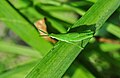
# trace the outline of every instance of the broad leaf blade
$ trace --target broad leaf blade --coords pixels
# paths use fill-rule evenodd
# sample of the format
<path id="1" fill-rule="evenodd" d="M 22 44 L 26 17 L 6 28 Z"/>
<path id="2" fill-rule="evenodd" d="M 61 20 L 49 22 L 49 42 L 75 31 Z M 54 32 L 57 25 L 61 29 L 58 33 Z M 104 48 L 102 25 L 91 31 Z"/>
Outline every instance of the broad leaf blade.
<path id="1" fill-rule="evenodd" d="M 79 53 L 80 50 L 83 50 L 79 48 L 75 46 L 74 46 L 71 44 L 70 44 L 63 42 L 58 42 L 54 47 L 54 49 L 50 51 L 48 55 L 44 57 L 44 60 L 41 60 L 39 64 L 37 64 L 30 74 L 25 78 L 62 78 L 60 77 L 64 74 L 61 72 L 65 71 L 75 58 Z M 79 45 L 78 43 L 75 45 Z"/>
<path id="2" fill-rule="evenodd" d="M 102 3 L 102 0 L 100 0 L 92 6 L 87 12 L 84 16 L 84 19 L 83 17 L 76 22 L 73 26 L 72 28 L 77 27 L 79 27 L 81 25 L 82 26 L 83 25 L 87 25 L 96 24 L 96 28 L 99 29 L 101 26 L 106 20 L 104 19 L 107 19 L 111 14 L 112 13 L 113 13 L 115 9 L 119 7 L 120 3 L 120 1 L 116 0 L 104 0 Z"/>

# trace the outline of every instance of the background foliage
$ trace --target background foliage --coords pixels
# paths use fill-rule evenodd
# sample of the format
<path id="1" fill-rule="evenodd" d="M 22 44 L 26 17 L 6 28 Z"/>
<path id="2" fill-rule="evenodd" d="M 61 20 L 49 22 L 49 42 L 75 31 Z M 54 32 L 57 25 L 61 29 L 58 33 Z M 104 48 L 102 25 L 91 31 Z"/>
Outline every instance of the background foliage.
<path id="1" fill-rule="evenodd" d="M 98 0 L 98 2 L 95 0 L 80 0 L 82 1 L 77 0 L 71 1 L 73 0 L 5 0 L 0 2 L 0 78 L 24 78 L 26 75 L 26 78 L 60 78 L 62 75 L 62 78 L 119 78 L 120 76 L 120 59 L 120 34 L 119 36 L 120 30 L 120 8 L 117 7 L 120 5 L 120 0 Z M 34 24 L 37 20 L 43 19 L 44 17 L 47 19 L 46 24 L 47 24 L 48 32 L 51 33 L 66 33 L 68 27 L 72 26 L 74 27 L 82 25 L 87 25 L 96 24 L 97 29 L 101 26 L 100 30 L 96 32 L 96 36 L 100 36 L 96 38 L 95 37 L 90 40 L 90 42 L 89 39 L 85 40 L 82 42 L 74 43 L 78 45 L 83 44 L 87 46 L 83 49 L 85 50 L 80 49 L 74 45 L 67 43 L 59 41 L 58 43 L 54 44 L 47 41 L 40 36 L 39 33 L 35 27 Z M 32 70 L 30 69 L 33 69 L 31 73 L 28 73 Z M 85 44 L 89 41 L 89 43 L 90 44 Z M 104 8 L 102 7 L 98 7 L 100 6 L 104 6 Z M 77 20 L 81 17 L 83 17 L 79 20 Z M 92 9 L 88 9 L 92 7 Z M 93 8 L 96 7 L 98 8 Z M 106 21 L 105 23 L 103 22 Z M 82 51 L 81 53 L 79 52 Z"/>

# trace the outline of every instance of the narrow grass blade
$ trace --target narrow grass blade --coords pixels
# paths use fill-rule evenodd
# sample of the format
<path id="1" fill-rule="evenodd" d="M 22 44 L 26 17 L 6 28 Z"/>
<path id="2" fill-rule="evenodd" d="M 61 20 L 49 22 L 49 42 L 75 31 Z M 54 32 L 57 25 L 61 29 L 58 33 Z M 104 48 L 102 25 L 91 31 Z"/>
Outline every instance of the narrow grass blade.
<path id="1" fill-rule="evenodd" d="M 62 24 L 58 23 L 57 21 L 53 19 L 48 17 L 48 21 L 50 21 L 51 25 L 57 30 L 61 33 L 66 33 L 66 29 L 64 28 Z"/>
<path id="2" fill-rule="evenodd" d="M 120 27 L 117 26 L 113 24 L 108 24 L 107 31 L 119 38 L 120 38 Z"/>
<path id="3" fill-rule="evenodd" d="M 52 45 L 40 37 L 39 34 L 35 28 L 31 23 L 26 20 L 25 19 L 21 14 L 16 11 L 18 10 L 13 9 L 15 8 L 11 6 L 10 3 L 9 3 L 5 0 L 1 1 L 0 2 L 0 12 L 1 10 L 0 15 L 0 21 L 2 21 L 6 23 L 8 27 L 21 37 L 24 41 L 34 48 L 41 52 L 42 55 L 45 55 L 52 47 Z"/>
<path id="4" fill-rule="evenodd" d="M 84 16 L 84 19 L 83 17 L 76 22 L 72 27 L 72 28 L 79 27 L 81 25 L 82 26 L 83 25 L 87 25 L 96 24 L 95 28 L 96 27 L 98 30 L 100 28 L 102 24 L 107 20 L 104 19 L 108 19 L 111 14 L 112 13 L 116 10 L 115 9 L 119 7 L 120 3 L 120 1 L 116 0 L 106 0 L 102 2 L 101 0 L 100 0 L 96 2 L 87 12 Z M 112 3 L 113 2 L 115 3 Z"/>
<path id="5" fill-rule="evenodd" d="M 115 44 L 107 43 L 104 43 L 100 44 L 100 47 L 102 51 L 108 52 L 115 51 L 120 49 L 120 44 Z"/>
<path id="6" fill-rule="evenodd" d="M 71 78 L 95 78 L 92 74 L 81 65 L 75 70 L 75 72 Z"/>
<path id="7" fill-rule="evenodd" d="M 21 78 L 19 77 L 23 78 L 25 74 L 29 72 L 31 70 L 29 69 L 33 69 L 32 68 L 36 63 L 36 61 L 32 62 L 19 66 L 7 71 L 3 73 L 0 73 L 0 78 Z"/>
<path id="8" fill-rule="evenodd" d="M 35 9 L 42 15 L 46 17 L 46 21 L 50 23 L 47 25 L 49 27 L 49 24 L 51 24 L 53 27 L 54 28 L 62 33 L 65 33 L 66 31 L 65 27 L 62 24 L 58 23 L 58 20 L 59 22 L 63 22 L 63 21 L 60 20 L 59 19 L 57 19 L 54 17 L 51 16 L 48 12 L 44 11 L 44 9 L 41 9 L 39 5 L 36 6 Z M 64 22 L 65 22 L 65 21 Z"/>
<path id="9" fill-rule="evenodd" d="M 69 78 L 95 78 L 95 76 L 86 68 L 79 62 L 74 61 L 65 74 L 67 74 L 71 77 Z"/>
<path id="10" fill-rule="evenodd" d="M 0 41 L 0 51 L 3 52 L 11 53 L 23 55 L 32 57 L 37 58 L 42 58 L 42 54 L 41 56 L 40 53 L 38 51 L 34 50 L 29 47 L 19 45 L 13 44 L 8 42 Z"/>

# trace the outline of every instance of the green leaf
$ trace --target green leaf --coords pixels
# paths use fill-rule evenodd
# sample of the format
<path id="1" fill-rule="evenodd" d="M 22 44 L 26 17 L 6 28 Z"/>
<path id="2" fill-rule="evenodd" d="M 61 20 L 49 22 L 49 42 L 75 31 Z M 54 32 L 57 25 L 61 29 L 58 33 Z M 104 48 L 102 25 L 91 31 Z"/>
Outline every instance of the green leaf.
<path id="1" fill-rule="evenodd" d="M 90 72 L 81 65 L 79 65 L 79 66 L 75 71 L 75 72 L 71 78 L 95 78 Z"/>
<path id="2" fill-rule="evenodd" d="M 0 52 L 4 52 L 18 54 L 28 56 L 36 58 L 42 58 L 42 54 L 41 56 L 40 53 L 38 51 L 34 50 L 29 47 L 18 45 L 12 43 L 1 41 L 0 42 Z"/>
<path id="3" fill-rule="evenodd" d="M 53 17 L 47 12 L 43 10 L 45 9 L 41 9 L 39 4 L 37 7 L 36 5 L 36 9 L 41 15 L 45 16 L 46 20 L 46 22 L 50 23 L 46 25 L 48 26 L 46 27 L 49 27 L 51 23 L 51 26 L 57 30 L 58 31 L 62 33 L 65 33 L 66 31 L 65 27 L 60 23 L 58 23 L 58 21 L 61 22 L 59 21 L 64 22 L 60 20 L 59 20 L 54 17 Z"/>
<path id="4" fill-rule="evenodd" d="M 15 7 L 20 9 L 21 8 L 25 8 L 29 6 L 30 5 L 30 1 L 24 0 L 18 0 L 16 1 L 12 0 L 8 0 L 13 3 Z"/>
<path id="5" fill-rule="evenodd" d="M 38 63 L 33 69 L 26 77 L 27 78 L 61 78 L 62 76 L 70 65 L 80 52 L 81 52 L 82 48 L 79 48 L 74 45 L 67 43 L 63 42 L 59 41 L 61 42 L 58 42 L 50 52 L 40 61 Z M 87 25 L 96 24 L 96 28 L 99 29 L 101 26 L 115 10 L 119 7 L 120 3 L 120 1 L 118 0 L 97 0 L 99 1 L 95 3 L 86 13 L 78 22 L 73 25 L 73 27 L 77 27 L 83 25 Z M 75 43 L 76 45 L 80 45 L 82 44 L 84 48 L 85 46 L 89 41 L 89 39 L 86 39 L 81 42 L 83 43 L 79 42 Z M 87 29 L 87 26 L 86 27 Z"/>
<path id="6" fill-rule="evenodd" d="M 62 33 L 65 33 L 66 31 L 66 30 L 63 26 L 63 25 L 57 22 L 57 21 L 53 19 L 48 17 L 48 21 L 50 21 L 51 25 L 57 30 Z"/>
<path id="7" fill-rule="evenodd" d="M 84 67 L 81 62 L 75 62 L 78 60 L 76 59 L 77 60 L 73 62 L 65 74 L 70 76 L 70 78 L 95 78 L 95 76 L 88 70 L 86 70 L 88 69 Z"/>
<path id="8" fill-rule="evenodd" d="M 120 38 L 120 27 L 117 26 L 113 24 L 108 24 L 107 31 L 119 38 Z"/>
<path id="9" fill-rule="evenodd" d="M 33 23 L 39 20 L 44 18 L 44 16 L 40 14 L 40 13 L 36 11 L 34 7 L 28 7 L 27 9 L 23 9 L 19 11 L 21 12 Z M 34 17 L 34 18 L 33 19 L 33 17 Z"/>
<path id="10" fill-rule="evenodd" d="M 102 51 L 108 52 L 115 51 L 120 49 L 120 45 L 118 44 L 107 43 L 104 43 L 100 44 L 100 47 Z"/>
<path id="11" fill-rule="evenodd" d="M 71 23 L 73 24 L 77 19 L 78 16 L 76 15 L 76 13 L 80 14 L 80 15 L 84 15 L 85 14 L 85 11 L 79 8 L 72 6 L 72 5 L 66 3 L 64 3 L 58 6 L 53 6 L 53 5 L 46 5 L 46 4 L 43 4 L 41 3 L 39 5 L 39 7 L 51 15 L 52 16 L 56 18 L 57 18 L 69 23 Z M 80 4 L 81 1 L 79 3 Z M 73 2 L 70 2 L 73 3 Z M 77 12 L 75 13 L 75 12 Z M 71 20 L 72 19 L 72 20 Z"/>
<path id="12" fill-rule="evenodd" d="M 26 78 L 60 78 L 63 73 L 61 72 L 65 71 L 75 58 L 79 53 L 80 50 L 83 50 L 79 48 L 75 46 L 74 46 L 71 44 L 70 44 L 63 42 L 59 42 L 53 47 L 55 48 L 51 50 L 48 55 L 43 58 L 45 60 L 41 60 L 35 67 L 32 71 Z M 79 43 L 76 43 L 76 45 L 79 45 Z"/>
<path id="13" fill-rule="evenodd" d="M 61 3 L 55 0 L 34 0 L 33 3 L 34 1 L 34 5 L 41 3 L 49 4 L 58 5 L 56 6 L 61 5 Z"/>
<path id="14" fill-rule="evenodd" d="M 0 73 L 0 78 L 17 78 L 15 77 L 20 78 L 21 77 L 22 78 L 26 75 L 25 74 L 29 72 L 32 67 L 36 64 L 36 61 L 32 62 L 30 62 L 23 65 L 18 66 L 14 68 L 3 73 Z"/>
<path id="15" fill-rule="evenodd" d="M 14 7 L 9 4 L 11 3 L 9 3 L 5 0 L 1 1 L 0 2 L 0 12 L 1 10 L 0 15 L 0 20 L 6 23 L 8 27 L 12 30 L 18 35 L 27 43 L 31 46 L 36 49 L 43 55 L 45 55 L 52 47 L 52 45 L 40 37 L 39 34 L 33 25 L 29 22 L 16 10 L 15 9 Z"/>
<path id="16" fill-rule="evenodd" d="M 115 0 L 108 0 L 110 1 L 106 0 L 102 2 L 101 0 L 100 0 L 96 2 L 87 12 L 84 16 L 84 18 L 79 19 L 73 26 L 72 28 L 79 27 L 81 25 L 82 26 L 83 25 L 87 25 L 96 24 L 96 28 L 98 29 L 102 26 L 100 25 L 104 25 L 103 24 L 106 20 L 104 19 L 108 19 L 112 12 L 113 13 L 114 12 L 116 8 L 120 5 L 120 1 L 119 3 L 117 0 L 114 1 Z M 112 1 L 113 2 L 115 3 L 113 5 Z"/>

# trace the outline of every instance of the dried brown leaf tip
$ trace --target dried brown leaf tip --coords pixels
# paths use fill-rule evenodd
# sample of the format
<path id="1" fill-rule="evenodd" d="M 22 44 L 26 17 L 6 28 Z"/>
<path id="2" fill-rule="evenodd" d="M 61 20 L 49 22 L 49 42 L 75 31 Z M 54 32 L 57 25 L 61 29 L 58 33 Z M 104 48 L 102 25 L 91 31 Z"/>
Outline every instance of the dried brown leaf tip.
<path id="1" fill-rule="evenodd" d="M 40 35 L 42 35 L 44 39 L 49 41 L 53 43 L 56 43 L 56 40 L 55 40 L 45 34 L 49 32 L 47 32 L 47 27 L 45 23 L 45 18 L 44 18 L 40 20 L 39 20 L 34 23 L 37 29 L 40 30 L 45 31 L 43 32 L 39 31 L 40 33 Z M 44 32 L 45 32 L 45 33 L 44 34 Z"/>
<path id="2" fill-rule="evenodd" d="M 95 39 L 100 42 L 110 43 L 115 44 L 120 44 L 120 41 L 111 39 L 101 37 L 97 36 L 95 36 Z"/>

